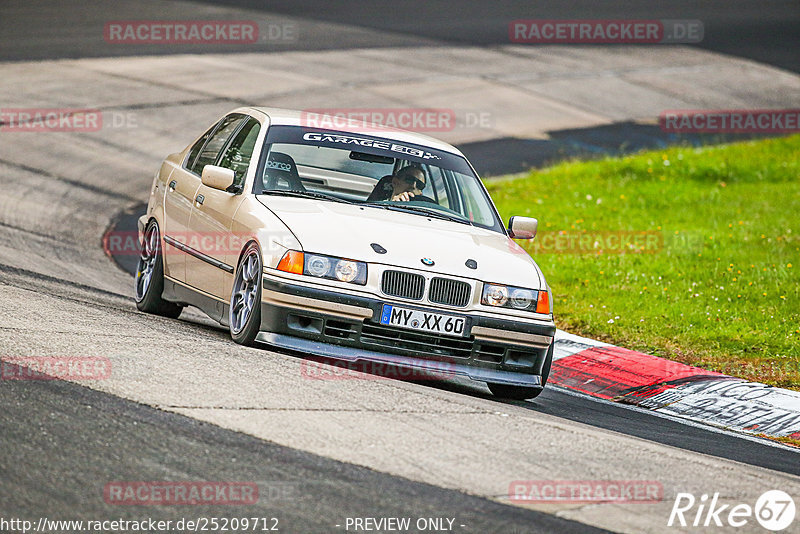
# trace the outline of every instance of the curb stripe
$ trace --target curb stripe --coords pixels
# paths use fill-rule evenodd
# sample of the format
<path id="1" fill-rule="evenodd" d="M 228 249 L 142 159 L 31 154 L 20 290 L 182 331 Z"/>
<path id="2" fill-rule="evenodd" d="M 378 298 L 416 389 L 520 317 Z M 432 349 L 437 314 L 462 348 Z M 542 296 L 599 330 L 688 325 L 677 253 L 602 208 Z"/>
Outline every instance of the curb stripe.
<path id="1" fill-rule="evenodd" d="M 556 330 L 553 364 L 548 382 L 563 387 L 602 399 L 634 405 L 667 414 L 735 431 L 778 437 L 786 436 L 800 438 L 800 392 L 770 386 L 737 378 L 592 340 Z"/>
<path id="2" fill-rule="evenodd" d="M 723 375 L 618 347 L 593 347 L 563 358 L 553 362 L 550 380 L 559 385 L 594 395 L 605 399 L 612 400 L 649 387 L 659 386 L 664 390 L 679 384 L 674 381 L 699 376 L 725 377 Z"/>

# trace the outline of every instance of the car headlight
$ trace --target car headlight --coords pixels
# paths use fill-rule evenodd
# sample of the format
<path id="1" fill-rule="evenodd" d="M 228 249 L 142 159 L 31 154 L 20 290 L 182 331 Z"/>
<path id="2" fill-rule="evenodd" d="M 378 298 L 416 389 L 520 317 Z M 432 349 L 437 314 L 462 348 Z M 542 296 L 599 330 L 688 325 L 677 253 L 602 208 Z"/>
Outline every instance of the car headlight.
<path id="1" fill-rule="evenodd" d="M 347 259 L 289 250 L 285 253 L 277 268 L 282 271 L 351 283 L 366 285 L 367 269 L 366 263 Z"/>
<path id="2" fill-rule="evenodd" d="M 483 304 L 491 306 L 505 306 L 508 301 L 508 288 L 505 286 L 490 284 L 485 284 L 482 299 Z"/>
<path id="3" fill-rule="evenodd" d="M 358 262 L 347 260 L 339 260 L 336 264 L 334 271 L 336 279 L 345 282 L 353 282 L 358 277 L 359 271 L 359 267 Z"/>
<path id="4" fill-rule="evenodd" d="M 310 255 L 306 258 L 305 265 L 306 274 L 318 277 L 323 277 L 329 274 L 330 270 L 331 262 L 327 257 L 318 255 L 310 256 Z"/>
<path id="5" fill-rule="evenodd" d="M 501 307 L 546 314 L 550 314 L 549 295 L 547 290 L 535 290 L 524 288 L 488 283 L 484 285 L 481 302 L 484 305 L 495 307 Z"/>
<path id="6" fill-rule="evenodd" d="M 527 289 L 515 288 L 510 293 L 510 302 L 512 307 L 516 309 L 528 309 L 536 299 L 536 292 Z"/>

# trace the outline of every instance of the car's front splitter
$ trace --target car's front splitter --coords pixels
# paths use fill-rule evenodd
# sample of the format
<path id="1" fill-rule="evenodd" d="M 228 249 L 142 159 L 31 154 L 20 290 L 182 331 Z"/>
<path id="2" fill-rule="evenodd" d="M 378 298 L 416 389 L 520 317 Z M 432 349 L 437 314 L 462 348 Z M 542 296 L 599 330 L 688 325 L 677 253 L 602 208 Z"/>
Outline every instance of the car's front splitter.
<path id="1" fill-rule="evenodd" d="M 541 388 L 541 376 L 494 369 L 474 367 L 457 363 L 434 361 L 406 356 L 394 355 L 377 352 L 359 348 L 339 346 L 332 344 L 305 339 L 287 335 L 264 332 L 260 332 L 256 340 L 277 347 L 304 352 L 306 354 L 353 362 L 363 361 L 420 370 L 440 379 L 453 378 L 456 374 L 476 381 L 511 385 L 537 388 Z"/>

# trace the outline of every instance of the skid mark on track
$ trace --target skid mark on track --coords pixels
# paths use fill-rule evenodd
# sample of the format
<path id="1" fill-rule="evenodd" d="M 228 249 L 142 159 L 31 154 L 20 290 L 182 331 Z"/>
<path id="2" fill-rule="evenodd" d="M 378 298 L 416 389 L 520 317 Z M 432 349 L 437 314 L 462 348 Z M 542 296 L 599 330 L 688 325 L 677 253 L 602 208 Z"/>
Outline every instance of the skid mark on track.
<path id="1" fill-rule="evenodd" d="M 132 197 L 128 195 L 107 190 L 102 187 L 96 186 L 55 174 L 49 171 L 5 159 L 0 159 L 1 164 L 51 179 L 67 184 L 74 187 L 107 197 L 134 202 L 140 202 L 140 199 Z"/>

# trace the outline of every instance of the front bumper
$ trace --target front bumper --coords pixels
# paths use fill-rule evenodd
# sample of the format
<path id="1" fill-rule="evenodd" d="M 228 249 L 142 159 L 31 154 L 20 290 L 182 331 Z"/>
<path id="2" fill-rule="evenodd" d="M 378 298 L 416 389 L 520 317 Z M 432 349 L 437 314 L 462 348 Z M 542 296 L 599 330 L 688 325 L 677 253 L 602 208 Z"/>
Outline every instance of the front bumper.
<path id="1" fill-rule="evenodd" d="M 317 287 L 306 286 L 272 278 L 265 274 L 263 282 L 260 333 L 256 339 L 272 345 L 316 355 L 350 361 L 365 361 L 428 370 L 445 366 L 448 372 L 479 381 L 531 387 L 542 387 L 542 371 L 548 351 L 552 349 L 555 327 L 554 323 L 528 322 L 498 317 L 488 317 L 467 312 L 420 307 L 407 302 L 345 293 Z M 379 323 L 382 307 L 386 303 L 467 317 L 466 337 L 455 337 L 385 326 Z"/>

